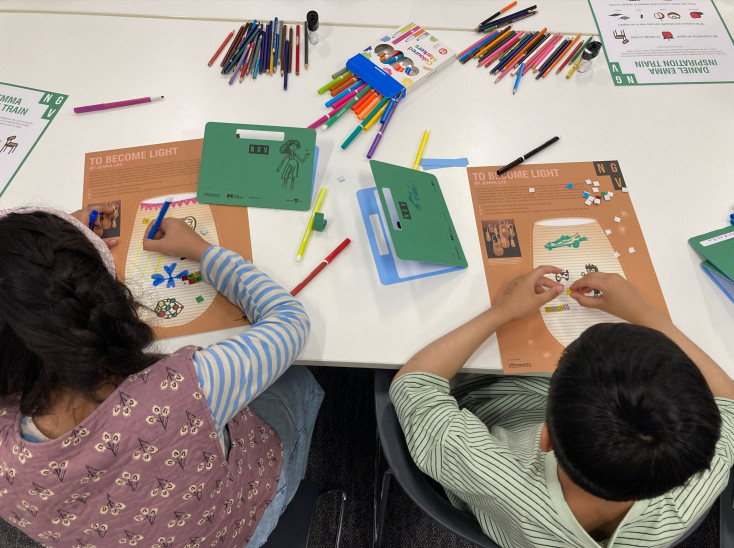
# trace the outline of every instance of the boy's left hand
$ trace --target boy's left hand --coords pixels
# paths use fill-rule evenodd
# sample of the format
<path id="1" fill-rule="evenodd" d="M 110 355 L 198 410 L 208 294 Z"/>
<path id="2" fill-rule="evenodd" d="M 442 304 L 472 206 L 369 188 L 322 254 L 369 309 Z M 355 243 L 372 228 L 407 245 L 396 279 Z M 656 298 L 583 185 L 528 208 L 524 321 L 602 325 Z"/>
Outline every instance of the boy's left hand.
<path id="1" fill-rule="evenodd" d="M 525 316 L 535 311 L 564 292 L 564 285 L 544 276 L 548 274 L 557 274 L 561 272 L 560 268 L 552 266 L 540 266 L 527 274 L 518 276 L 507 286 L 503 292 L 494 302 L 492 308 L 501 311 L 508 322 Z"/>
<path id="2" fill-rule="evenodd" d="M 101 214 L 113 216 L 115 209 L 111 206 L 101 206 L 96 208 L 88 207 L 71 213 L 71 215 L 87 226 L 89 225 L 91 211 L 95 209 Z M 104 232 L 101 225 L 101 219 L 98 217 L 92 229 L 95 234 L 101 237 Z M 116 238 L 108 238 L 103 240 L 109 248 L 116 246 L 118 242 Z"/>

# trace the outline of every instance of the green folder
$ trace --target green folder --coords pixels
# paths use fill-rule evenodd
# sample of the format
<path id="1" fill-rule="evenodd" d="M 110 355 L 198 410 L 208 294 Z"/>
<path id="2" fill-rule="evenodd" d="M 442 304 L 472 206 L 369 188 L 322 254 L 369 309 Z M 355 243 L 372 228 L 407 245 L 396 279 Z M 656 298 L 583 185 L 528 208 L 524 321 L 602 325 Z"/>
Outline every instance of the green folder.
<path id="1" fill-rule="evenodd" d="M 370 164 L 396 255 L 399 259 L 463 267 L 468 265 L 457 235 L 436 177 L 431 174 L 382 162 L 371 160 Z"/>
<path id="2" fill-rule="evenodd" d="M 729 226 L 724 228 L 693 237 L 689 239 L 689 244 L 712 264 L 725 276 L 734 281 L 734 226 Z"/>
<path id="3" fill-rule="evenodd" d="M 316 132 L 312 129 L 272 126 L 208 122 L 205 129 L 197 194 L 198 202 L 205 203 L 296 210 L 308 210 L 311 202 L 314 168 Z"/>

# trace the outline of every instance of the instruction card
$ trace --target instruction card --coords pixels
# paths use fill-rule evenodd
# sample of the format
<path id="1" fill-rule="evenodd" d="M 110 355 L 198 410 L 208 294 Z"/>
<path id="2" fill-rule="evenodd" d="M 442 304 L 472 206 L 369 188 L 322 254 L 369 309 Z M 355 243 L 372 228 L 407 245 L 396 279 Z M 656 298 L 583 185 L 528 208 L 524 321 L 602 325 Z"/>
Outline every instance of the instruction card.
<path id="1" fill-rule="evenodd" d="M 619 164 L 615 160 L 558 164 L 522 165 L 499 176 L 495 172 L 502 166 L 467 168 L 468 176 L 490 299 L 494 301 L 512 279 L 542 265 L 552 265 L 561 269 L 561 274 L 550 276 L 567 288 L 575 281 L 590 272 L 618 273 L 630 281 L 655 305 L 668 313 Z M 507 373 L 553 372 L 563 349 L 589 327 L 597 323 L 622 321 L 602 311 L 582 307 L 565 292 L 533 314 L 504 326 L 497 333 L 503 369 Z"/>
<path id="2" fill-rule="evenodd" d="M 219 245 L 238 253 L 246 259 L 252 259 L 248 212 L 244 207 L 212 206 L 198 202 L 196 192 L 203 140 L 199 139 L 89 153 L 85 157 L 83 206 L 113 206 L 114 214 L 100 216 L 104 238 L 116 237 L 119 244 L 111 249 L 118 278 L 125 282 L 141 305 L 141 317 L 155 329 L 157 337 L 166 338 L 245 325 L 247 320 L 240 309 L 231 303 L 212 286 L 201 279 L 200 262 L 184 257 L 173 257 L 144 250 L 142 244 L 146 229 L 156 218 L 167 197 L 174 197 L 165 218 L 180 218 L 212 245 Z"/>
<path id="3" fill-rule="evenodd" d="M 51 122 L 65 102 L 68 96 L 60 93 L 35 89 L 0 82 L 0 197 L 4 193 L 11 181 Z"/>
<path id="4" fill-rule="evenodd" d="M 713 0 L 588 0 L 603 43 L 614 83 L 620 86 L 644 84 L 698 83 L 734 83 L 734 42 L 717 9 Z"/>

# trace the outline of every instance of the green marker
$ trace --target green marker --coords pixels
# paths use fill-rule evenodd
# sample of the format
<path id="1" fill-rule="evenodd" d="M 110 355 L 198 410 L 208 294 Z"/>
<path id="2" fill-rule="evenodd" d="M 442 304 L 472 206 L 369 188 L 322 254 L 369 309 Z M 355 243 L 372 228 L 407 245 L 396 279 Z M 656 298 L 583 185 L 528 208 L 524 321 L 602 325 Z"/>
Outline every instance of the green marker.
<path id="1" fill-rule="evenodd" d="M 390 98 L 384 97 L 370 112 L 344 142 L 341 146 L 342 149 L 346 149 L 349 145 L 364 128 L 373 117 L 377 116 L 380 109 Z"/>
<path id="2" fill-rule="evenodd" d="M 349 71 L 346 71 L 345 73 L 339 76 L 317 90 L 317 94 L 323 94 L 328 90 L 334 85 L 353 74 Z"/>
<path id="3" fill-rule="evenodd" d="M 326 129 L 334 123 L 342 116 L 351 109 L 352 106 L 368 92 L 372 88 L 368 85 L 362 90 L 354 97 L 343 106 L 338 112 L 327 121 L 325 123 L 323 127 Z"/>

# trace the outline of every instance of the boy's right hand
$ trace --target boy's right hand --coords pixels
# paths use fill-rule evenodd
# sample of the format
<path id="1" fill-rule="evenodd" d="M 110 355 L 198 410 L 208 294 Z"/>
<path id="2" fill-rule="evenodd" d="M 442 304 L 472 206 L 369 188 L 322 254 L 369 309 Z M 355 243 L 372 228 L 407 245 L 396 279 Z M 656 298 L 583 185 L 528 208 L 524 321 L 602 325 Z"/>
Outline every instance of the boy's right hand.
<path id="1" fill-rule="evenodd" d="M 153 240 L 148 238 L 148 233 L 153 224 L 151 222 L 145 233 L 143 241 L 143 248 L 148 251 L 152 251 L 178 257 L 185 257 L 193 260 L 200 261 L 204 253 L 212 244 L 207 242 L 181 219 L 171 218 L 164 218 L 159 227 Z"/>
<path id="2" fill-rule="evenodd" d="M 601 310 L 633 324 L 650 326 L 665 318 L 663 314 L 642 295 L 636 287 L 619 274 L 596 272 L 591 272 L 577 280 L 569 287 L 572 291 L 570 297 L 574 299 L 582 306 Z M 595 290 L 600 291 L 602 295 L 596 296 L 585 295 Z"/>

